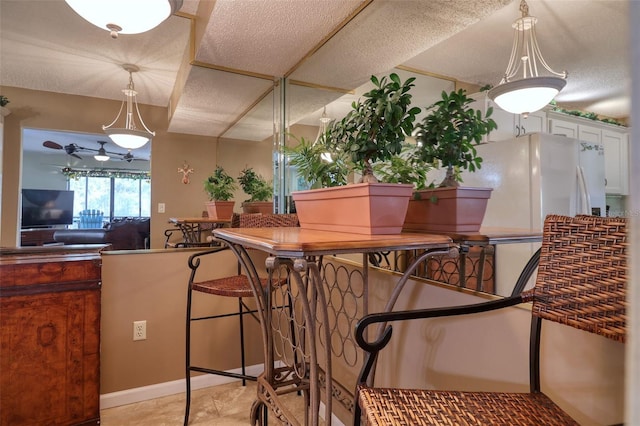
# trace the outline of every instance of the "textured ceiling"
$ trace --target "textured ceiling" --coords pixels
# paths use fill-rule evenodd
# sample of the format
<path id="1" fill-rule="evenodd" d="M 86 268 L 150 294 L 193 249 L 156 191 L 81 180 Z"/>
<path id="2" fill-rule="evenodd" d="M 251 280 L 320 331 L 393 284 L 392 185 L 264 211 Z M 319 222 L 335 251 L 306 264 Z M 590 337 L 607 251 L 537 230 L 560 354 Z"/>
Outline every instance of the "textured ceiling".
<path id="1" fill-rule="evenodd" d="M 616 118 L 629 116 L 630 104 L 631 76 L 629 62 L 629 24 L 628 1 L 620 0 L 597 1 L 591 0 L 562 0 L 550 1 L 528 0 L 530 15 L 539 18 L 536 27 L 541 52 L 548 64 L 556 71 L 568 70 L 567 85 L 555 99 L 566 108 L 580 109 Z M 426 66 L 431 72 L 454 76 L 460 80 L 480 84 L 497 84 L 506 69 L 513 40 L 513 31 L 509 23 L 519 17 L 519 2 L 513 2 L 508 6 L 407 61 L 405 65 L 422 69 Z"/>
<path id="2" fill-rule="evenodd" d="M 287 89 L 296 96 L 290 122 L 305 122 L 308 112 L 316 118 L 325 104 L 332 113 L 347 105 L 359 90 L 372 74 L 386 73 L 398 64 L 476 84 L 496 84 L 505 70 L 512 41 L 511 24 L 519 15 L 519 0 L 216 0 L 185 0 L 180 12 L 149 32 L 137 35 L 121 35 L 117 40 L 77 16 L 62 0 L 1 0 L 0 5 L 0 85 L 11 86 L 119 100 L 128 77 L 120 65 L 133 62 L 142 69 L 134 75 L 139 102 L 169 108 L 171 132 L 258 140 L 271 133 L 273 96 L 269 92 L 274 80 L 285 75 L 306 85 L 292 85 Z M 538 17 L 538 35 L 543 55 L 554 69 L 569 71 L 568 85 L 556 99 L 570 107 L 581 108 L 612 117 L 628 117 L 631 78 L 628 63 L 628 0 L 528 0 L 531 15 Z M 340 90 L 321 90 L 320 85 Z"/>

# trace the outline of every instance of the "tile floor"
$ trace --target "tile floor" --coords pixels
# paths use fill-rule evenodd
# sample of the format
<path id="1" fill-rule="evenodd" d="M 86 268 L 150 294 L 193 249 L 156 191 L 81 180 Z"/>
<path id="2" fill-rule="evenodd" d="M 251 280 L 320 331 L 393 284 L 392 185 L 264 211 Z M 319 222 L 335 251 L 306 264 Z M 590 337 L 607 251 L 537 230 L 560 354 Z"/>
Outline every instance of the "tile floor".
<path id="1" fill-rule="evenodd" d="M 189 425 L 194 426 L 214 425 L 219 426 L 231 426 L 250 425 L 249 412 L 256 395 L 256 384 L 250 381 L 244 388 L 239 381 L 228 384 L 197 390 L 192 393 L 191 410 Z M 138 403 L 101 410 L 101 426 L 175 426 L 183 424 L 184 414 L 185 395 L 182 393 Z M 284 396 L 299 419 L 303 419 L 304 407 L 303 398 L 294 394 Z M 269 424 L 280 424 L 269 416 Z"/>

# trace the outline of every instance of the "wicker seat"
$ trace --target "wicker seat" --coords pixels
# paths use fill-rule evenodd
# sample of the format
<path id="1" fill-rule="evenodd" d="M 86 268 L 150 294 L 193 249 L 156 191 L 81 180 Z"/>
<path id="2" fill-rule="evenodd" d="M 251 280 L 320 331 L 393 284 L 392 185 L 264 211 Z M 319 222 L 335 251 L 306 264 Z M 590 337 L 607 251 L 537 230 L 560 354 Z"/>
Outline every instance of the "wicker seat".
<path id="1" fill-rule="evenodd" d="M 570 217 L 551 215 L 545 219 L 537 280 L 534 289 L 504 299 L 466 306 L 374 314 L 364 317 L 356 327 L 356 339 L 367 355 L 360 375 L 355 404 L 354 424 L 379 425 L 420 425 L 445 424 L 468 425 L 578 425 L 540 390 L 540 332 L 543 319 L 567 325 L 621 342 L 625 342 L 626 250 L 625 219 L 584 216 Z M 505 393 L 376 388 L 366 383 L 380 350 L 386 345 L 391 337 L 391 326 L 376 342 L 367 342 L 364 338 L 366 329 L 370 324 L 477 313 L 513 306 L 525 302 L 532 302 L 532 316 L 530 358 L 530 393 Z"/>
<path id="2" fill-rule="evenodd" d="M 196 281 L 196 273 L 201 261 L 206 257 L 227 249 L 225 245 L 215 249 L 197 253 L 191 256 L 188 262 L 191 272 L 188 285 L 186 325 L 186 349 L 185 353 L 186 369 L 186 403 L 184 425 L 188 425 L 190 407 L 191 391 L 191 371 L 199 372 L 241 379 L 244 385 L 246 380 L 256 380 L 255 376 L 247 375 L 245 367 L 244 332 L 243 316 L 249 314 L 258 320 L 254 315 L 256 311 L 251 309 L 243 299 L 252 298 L 253 294 L 249 281 L 245 275 L 241 274 L 239 264 L 237 275 L 209 280 Z M 220 318 L 238 315 L 239 320 L 241 366 L 241 373 L 236 373 L 191 365 L 191 322 Z M 193 291 L 223 297 L 233 297 L 238 299 L 238 311 L 234 312 L 198 317 L 191 317 Z M 231 222 L 231 227 L 246 228 L 273 227 L 286 227 L 299 226 L 297 215 L 293 214 L 238 214 L 234 213 Z M 263 287 L 267 286 L 267 278 L 260 280 Z"/>

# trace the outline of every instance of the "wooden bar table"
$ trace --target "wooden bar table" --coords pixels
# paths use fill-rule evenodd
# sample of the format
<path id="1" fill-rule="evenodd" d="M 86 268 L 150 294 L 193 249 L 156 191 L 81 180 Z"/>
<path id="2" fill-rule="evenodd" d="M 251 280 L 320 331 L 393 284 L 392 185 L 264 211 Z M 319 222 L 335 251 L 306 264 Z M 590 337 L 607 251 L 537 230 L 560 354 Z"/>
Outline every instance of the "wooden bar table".
<path id="1" fill-rule="evenodd" d="M 331 425 L 332 400 L 339 401 L 352 415 L 354 382 L 345 386 L 332 379 L 332 362 L 348 355 L 344 340 L 352 339 L 352 326 L 356 320 L 346 320 L 346 316 L 361 316 L 367 313 L 367 282 L 368 254 L 388 250 L 422 250 L 422 255 L 416 258 L 397 282 L 384 310 L 391 310 L 404 285 L 417 265 L 434 254 L 457 256 L 457 247 L 447 235 L 421 234 L 366 235 L 295 228 L 222 228 L 214 230 L 214 236 L 228 245 L 237 257 L 250 280 L 257 303 L 264 346 L 265 371 L 258 379 L 258 396 L 252 408 L 252 424 L 263 420 L 261 407 L 267 406 L 278 419 L 286 424 L 297 425 L 302 424 L 315 426 L 319 424 L 321 393 L 325 395 L 324 425 Z M 322 260 L 324 255 L 359 253 L 363 254 L 362 284 L 364 288 L 361 312 L 337 307 L 334 302 L 338 298 L 328 290 L 328 281 Z M 296 419 L 280 400 L 281 394 L 303 391 L 308 409 L 303 420 Z M 260 285 L 256 266 L 248 254 L 247 249 L 260 250 L 268 254 L 266 266 L 270 279 L 266 289 Z M 349 324 L 346 331 L 337 325 L 338 319 Z M 287 310 L 285 301 L 292 300 L 292 309 Z M 350 282 L 343 287 L 352 287 Z M 350 281 L 350 276 L 342 279 Z M 363 357 L 359 350 L 357 356 Z"/>
<path id="2" fill-rule="evenodd" d="M 211 245 L 211 242 L 202 242 L 202 237 L 203 225 L 211 225 L 213 230 L 214 229 L 230 224 L 230 219 L 214 219 L 206 217 L 175 217 L 169 219 L 169 222 L 179 228 L 183 235 L 185 247 L 190 247 L 207 245 Z"/>

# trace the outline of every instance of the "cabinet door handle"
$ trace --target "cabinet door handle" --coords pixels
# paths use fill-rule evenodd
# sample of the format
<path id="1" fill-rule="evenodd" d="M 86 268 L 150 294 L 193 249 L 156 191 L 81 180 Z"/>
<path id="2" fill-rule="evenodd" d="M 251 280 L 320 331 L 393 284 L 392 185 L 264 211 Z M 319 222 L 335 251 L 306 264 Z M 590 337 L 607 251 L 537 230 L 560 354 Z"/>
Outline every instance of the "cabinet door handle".
<path id="1" fill-rule="evenodd" d="M 526 134 L 526 130 L 523 125 L 522 127 L 521 125 L 521 128 L 522 134 Z"/>
<path id="2" fill-rule="evenodd" d="M 519 136 L 520 134 L 520 126 L 518 125 L 516 125 L 516 136 Z"/>

